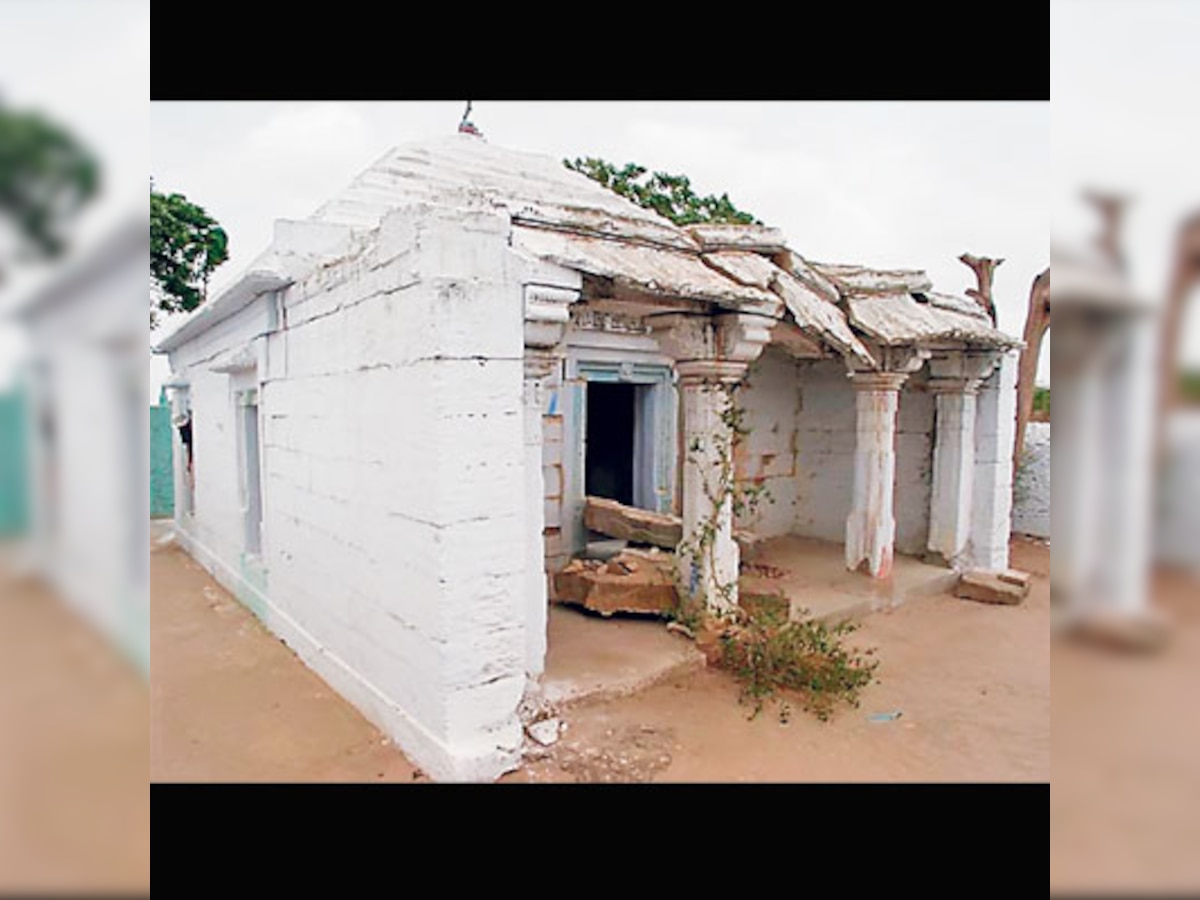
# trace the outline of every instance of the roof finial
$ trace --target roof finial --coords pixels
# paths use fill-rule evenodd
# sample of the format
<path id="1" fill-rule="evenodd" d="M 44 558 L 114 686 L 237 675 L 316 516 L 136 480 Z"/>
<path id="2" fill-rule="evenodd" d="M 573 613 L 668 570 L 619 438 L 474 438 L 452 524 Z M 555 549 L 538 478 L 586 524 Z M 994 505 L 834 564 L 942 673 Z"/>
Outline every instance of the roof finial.
<path id="1" fill-rule="evenodd" d="M 472 102 L 468 100 L 463 116 L 458 128 L 458 133 L 470 134 L 482 138 L 483 135 L 469 119 L 470 114 L 472 107 Z"/>

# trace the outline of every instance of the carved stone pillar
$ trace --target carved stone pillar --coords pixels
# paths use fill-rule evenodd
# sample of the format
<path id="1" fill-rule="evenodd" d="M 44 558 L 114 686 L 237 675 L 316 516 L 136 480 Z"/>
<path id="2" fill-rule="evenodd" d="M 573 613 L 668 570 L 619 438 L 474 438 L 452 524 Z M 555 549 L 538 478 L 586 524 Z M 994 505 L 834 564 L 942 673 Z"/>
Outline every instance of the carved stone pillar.
<path id="1" fill-rule="evenodd" d="M 992 354 L 960 354 L 931 359 L 929 389 L 936 397 L 935 433 L 928 549 L 953 569 L 970 566 L 969 549 L 973 510 L 973 490 L 975 478 L 975 443 L 976 395 L 982 381 L 996 365 L 997 357 Z"/>
<path id="2" fill-rule="evenodd" d="M 683 587 L 693 601 L 704 603 L 713 612 L 724 612 L 738 603 L 739 550 L 733 537 L 732 498 L 733 479 L 731 393 L 769 340 L 774 320 L 753 315 L 723 314 L 711 317 L 674 314 L 650 318 L 653 333 L 665 353 L 675 358 L 683 411 L 684 450 L 682 486 L 683 539 L 676 555 Z"/>
<path id="3" fill-rule="evenodd" d="M 894 507 L 895 435 L 899 390 L 909 375 L 918 369 L 926 357 L 916 352 L 903 355 L 885 353 L 886 371 L 862 371 L 853 368 L 849 375 L 856 389 L 857 433 L 852 501 L 846 532 L 846 565 L 851 570 L 865 569 L 873 578 L 886 578 L 891 574 L 895 533 Z"/>

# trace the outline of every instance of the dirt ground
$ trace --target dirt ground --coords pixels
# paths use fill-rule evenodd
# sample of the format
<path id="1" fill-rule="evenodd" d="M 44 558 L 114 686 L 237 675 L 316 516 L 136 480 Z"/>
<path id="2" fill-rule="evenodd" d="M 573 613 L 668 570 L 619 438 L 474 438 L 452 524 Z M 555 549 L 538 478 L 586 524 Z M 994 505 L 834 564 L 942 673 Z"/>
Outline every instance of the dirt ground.
<path id="1" fill-rule="evenodd" d="M 382 734 L 330 688 L 182 550 L 172 545 L 151 548 L 151 650 L 152 666 L 150 752 L 151 782 L 410 782 L 420 777 L 416 769 Z"/>
<path id="2" fill-rule="evenodd" d="M 1200 721 L 1195 698 L 1200 675 L 1200 588 L 1193 575 L 1161 572 L 1154 582 L 1153 604 L 1173 625 L 1164 651 L 1152 656 L 1106 653 L 1065 641 L 1056 641 L 1052 658 L 1054 775 L 1051 791 L 1051 889 L 1076 891 L 1119 890 L 1133 895 L 1153 891 L 1182 891 L 1193 896 L 1200 888 L 1200 759 Z"/>
<path id="3" fill-rule="evenodd" d="M 1013 565 L 1037 574 L 1033 591 L 1021 607 L 994 607 L 937 595 L 869 616 L 854 640 L 878 647 L 881 683 L 865 690 L 861 709 L 845 709 L 826 724 L 799 712 L 785 725 L 768 712 L 751 721 L 730 675 L 712 670 L 694 672 L 628 697 L 567 709 L 562 716 L 568 727 L 560 741 L 502 782 L 1049 781 L 1050 744 L 1048 551 L 1043 546 L 1015 543 Z M 306 781 L 409 782 L 424 778 L 380 733 L 334 693 L 181 550 L 169 545 L 151 552 L 153 689 L 150 768 L 153 781 Z M 895 712 L 900 716 L 883 722 L 869 719 L 872 714 Z"/>
<path id="4" fill-rule="evenodd" d="M 150 882 L 150 809 L 147 736 L 149 712 L 148 689 L 140 674 L 40 581 L 13 578 L 0 569 L 0 896 L 109 893 L 133 896 L 148 893 Z"/>
<path id="5" fill-rule="evenodd" d="M 1013 544 L 1013 566 L 1034 573 L 1036 583 L 1024 604 L 1014 607 L 989 606 L 943 596 L 925 598 L 867 616 L 853 642 L 876 647 L 882 661 L 877 684 L 865 689 L 860 709 L 844 708 L 828 723 L 796 711 L 785 725 L 769 709 L 751 722 L 751 709 L 738 703 L 738 686 L 727 673 L 708 669 L 646 690 L 628 698 L 567 711 L 568 730 L 558 745 L 501 781 L 834 782 L 925 781 L 1049 781 L 1050 737 L 1048 548 L 1022 540 Z M 898 712 L 898 718 L 880 721 L 870 716 Z"/>

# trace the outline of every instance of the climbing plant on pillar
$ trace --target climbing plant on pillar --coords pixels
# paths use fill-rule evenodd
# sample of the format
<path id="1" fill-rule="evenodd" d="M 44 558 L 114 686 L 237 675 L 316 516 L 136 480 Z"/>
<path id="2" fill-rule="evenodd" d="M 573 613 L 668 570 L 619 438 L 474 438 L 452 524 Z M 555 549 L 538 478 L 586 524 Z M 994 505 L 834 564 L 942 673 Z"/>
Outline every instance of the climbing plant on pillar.
<path id="1" fill-rule="evenodd" d="M 728 617 L 730 609 L 736 608 L 737 571 L 732 572 L 732 580 L 720 581 L 716 545 L 724 511 L 728 508 L 731 519 L 753 515 L 764 501 L 773 501 L 766 486 L 759 484 L 739 484 L 736 477 L 735 450 L 752 433 L 746 422 L 746 410 L 738 403 L 737 392 L 745 383 L 731 385 L 723 382 L 709 382 L 702 385 L 702 390 L 720 393 L 720 419 L 723 429 L 711 437 L 712 447 L 706 447 L 704 437 L 693 437 L 687 449 L 688 461 L 699 470 L 703 493 L 708 501 L 709 513 L 680 545 L 677 551 L 680 557 L 691 559 L 691 577 L 685 580 L 681 573 L 678 588 L 680 606 L 674 617 L 682 624 L 694 631 L 715 615 L 704 597 L 697 599 L 698 581 L 702 570 L 713 574 L 712 588 L 717 594 L 717 607 L 723 611 L 717 618 Z"/>
<path id="2" fill-rule="evenodd" d="M 688 584 L 679 572 L 679 605 L 672 618 L 698 640 L 711 662 L 730 672 L 742 687 L 738 701 L 752 706 L 751 719 L 757 716 L 769 701 L 779 700 L 779 721 L 788 722 L 792 706 L 780 696 L 786 691 L 799 696 L 801 707 L 823 721 L 829 719 L 840 702 L 857 709 L 861 692 L 874 678 L 878 665 L 873 648 L 862 650 L 847 646 L 842 639 L 857 630 L 857 624 L 846 620 L 831 626 L 808 618 L 804 610 L 793 620 L 788 598 L 781 594 L 737 596 L 736 569 L 730 582 L 718 579 L 716 544 L 726 503 L 732 516 L 753 516 L 764 501 L 774 502 L 766 485 L 737 483 L 734 450 L 752 433 L 746 422 L 746 409 L 738 402 L 737 391 L 746 384 L 707 383 L 701 389 L 723 393 L 720 416 L 723 429 L 710 438 L 715 444 L 708 449 L 702 437 L 694 437 L 687 448 L 689 461 L 698 468 L 710 513 L 678 547 L 679 556 L 691 559 L 692 578 Z M 696 573 L 703 570 L 713 573 L 712 587 L 719 601 L 714 611 L 696 591 Z"/>

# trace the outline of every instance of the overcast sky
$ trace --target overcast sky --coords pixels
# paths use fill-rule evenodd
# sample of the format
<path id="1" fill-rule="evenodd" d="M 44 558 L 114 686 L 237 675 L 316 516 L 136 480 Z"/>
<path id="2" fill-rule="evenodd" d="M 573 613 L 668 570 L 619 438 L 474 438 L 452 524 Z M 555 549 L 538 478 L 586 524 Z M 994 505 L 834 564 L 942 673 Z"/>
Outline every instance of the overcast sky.
<path id="1" fill-rule="evenodd" d="M 21 111 L 37 110 L 68 130 L 97 156 L 102 165 L 102 191 L 76 226 L 72 240 L 82 249 L 104 236 L 115 222 L 133 209 L 148 210 L 149 127 L 150 5 L 146 0 L 3 0 L 0 4 L 0 97 L 7 106 Z M 11 269 L 0 287 L 0 312 L 26 295 L 40 283 L 56 274 L 56 266 Z M 19 332 L 0 317 L 0 390 L 10 384 L 14 363 L 27 346 Z"/>
<path id="2" fill-rule="evenodd" d="M 1163 298 L 1175 233 L 1182 217 L 1200 208 L 1200 124 L 1196 109 L 1197 90 L 1200 86 L 1200 3 L 1193 0 L 1055 0 L 1051 7 L 1052 184 L 1054 237 L 1082 243 L 1095 233 L 1095 215 L 1077 199 L 1081 187 L 1114 188 L 1133 197 L 1124 238 L 1135 286 L 1149 298 Z M 1184 360 L 1200 367 L 1200 303 L 1193 299 L 1185 327 Z"/>
<path id="3" fill-rule="evenodd" d="M 1194 45 L 1200 30 L 1200 3 L 1183 0 L 1054 0 L 1051 6 L 1053 103 L 598 103 L 476 102 L 473 118 L 491 143 L 556 157 L 594 155 L 689 175 L 699 192 L 728 192 L 735 203 L 783 230 L 794 248 L 817 260 L 926 268 L 939 288 L 961 293 L 973 280 L 956 258 L 962 251 L 1004 257 L 995 284 L 1002 328 L 1020 333 L 1032 278 L 1047 265 L 1051 216 L 1056 234 L 1083 242 L 1095 225 L 1076 197 L 1083 185 L 1114 186 L 1137 194 L 1127 237 L 1136 285 L 1151 296 L 1162 294 L 1170 238 L 1181 215 L 1200 203 L 1195 171 L 1197 129 L 1189 106 L 1200 72 Z M 74 127 L 103 156 L 110 188 L 85 229 L 98 230 L 125 197 L 143 192 L 148 169 L 162 189 L 182 192 L 208 209 L 230 232 L 232 257 L 213 279 L 219 289 L 269 243 L 274 218 L 304 218 L 393 145 L 453 132 L 463 109 L 460 102 L 364 103 L 149 103 L 149 4 L 144 0 L 7 0 L 0 8 L 0 89 L 12 106 L 37 105 Z M 1200 364 L 1200 314 L 1189 319 L 1186 357 Z M 11 336 L 0 335 L 0 380 L 13 356 Z M 3 292 L 11 298 L 34 274 L 17 276 Z"/>

